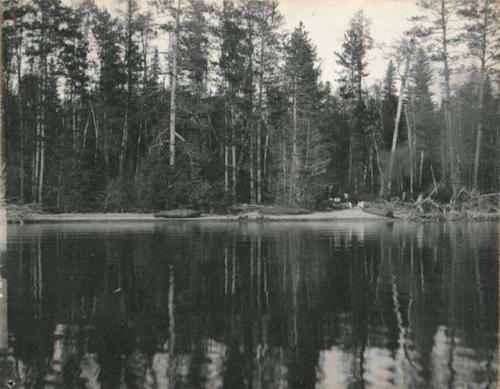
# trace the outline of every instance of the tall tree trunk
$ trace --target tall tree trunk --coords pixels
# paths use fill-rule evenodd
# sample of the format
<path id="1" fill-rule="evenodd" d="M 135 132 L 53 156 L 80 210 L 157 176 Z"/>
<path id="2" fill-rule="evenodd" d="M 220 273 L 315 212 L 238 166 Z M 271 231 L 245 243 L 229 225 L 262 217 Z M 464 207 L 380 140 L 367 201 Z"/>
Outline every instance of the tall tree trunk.
<path id="1" fill-rule="evenodd" d="M 62 166 L 63 162 L 62 157 L 59 162 L 58 176 L 57 183 L 58 181 L 57 186 L 56 204 L 56 208 L 59 209 L 60 209 L 61 190 L 62 188 Z"/>
<path id="2" fill-rule="evenodd" d="M 310 168 L 309 167 L 309 163 L 310 145 L 310 121 L 308 117 L 307 122 L 306 141 L 306 149 L 304 159 L 304 164 L 306 169 Z"/>
<path id="3" fill-rule="evenodd" d="M 97 160 L 99 144 L 99 127 L 97 119 L 94 110 L 93 105 L 91 100 L 89 104 L 90 105 L 91 113 L 94 127 L 95 139 L 94 161 L 94 164 L 96 164 Z"/>
<path id="4" fill-rule="evenodd" d="M 149 38 L 149 19 L 148 19 L 143 31 L 141 29 L 142 55 L 142 64 L 143 68 L 142 83 L 142 91 L 140 101 L 140 111 L 139 120 L 140 124 L 136 147 L 135 176 L 137 180 L 140 167 L 141 148 L 144 137 L 144 143 L 147 144 L 147 119 L 144 114 L 146 102 L 147 85 L 148 77 L 148 60 Z M 147 13 L 147 17 L 149 17 Z"/>
<path id="5" fill-rule="evenodd" d="M 293 94 L 293 101 L 292 124 L 292 161 L 291 178 L 290 192 L 291 190 L 290 200 L 291 202 L 297 199 L 297 187 L 299 164 L 298 158 L 297 135 L 297 97 L 297 80 L 295 76 L 294 81 Z"/>
<path id="6" fill-rule="evenodd" d="M 38 190 L 38 203 L 41 204 L 43 203 L 43 193 L 44 181 L 45 159 L 45 123 L 44 125 L 45 119 L 45 115 L 43 115 L 42 118 L 40 138 L 40 164 Z M 45 95 L 42 100 L 45 101 Z"/>
<path id="7" fill-rule="evenodd" d="M 172 55 L 171 85 L 170 108 L 170 139 L 169 150 L 170 154 L 169 165 L 173 168 L 175 168 L 175 156 L 176 150 L 175 143 L 176 121 L 176 98 L 177 76 L 177 66 L 178 44 L 180 29 L 180 18 L 181 0 L 177 0 L 177 8 L 175 14 L 175 18 L 174 37 L 172 47 L 173 52 Z"/>
<path id="8" fill-rule="evenodd" d="M 19 118 L 20 146 L 20 178 L 19 197 L 22 203 L 24 201 L 25 183 L 25 143 L 24 124 L 23 93 L 21 85 L 22 85 L 22 50 L 23 32 L 21 28 L 19 40 L 16 48 L 17 70 L 18 92 Z"/>
<path id="9" fill-rule="evenodd" d="M 247 115 L 247 128 L 249 136 L 249 158 L 250 194 L 250 203 L 254 204 L 256 200 L 255 181 L 255 145 L 256 147 L 254 122 L 253 118 L 254 112 L 254 96 L 253 92 L 254 88 L 254 66 L 253 62 L 254 50 L 254 33 L 252 19 L 251 17 L 247 19 L 247 32 L 248 30 L 247 43 L 249 48 L 248 53 L 249 61 L 248 59 L 247 78 L 246 82 L 248 89 L 249 106 L 247 107 L 248 111 Z"/>
<path id="10" fill-rule="evenodd" d="M 229 161 L 229 148 L 227 144 L 225 144 L 224 147 L 224 188 L 226 193 L 230 192 L 229 191 L 229 173 L 228 169 Z"/>
<path id="11" fill-rule="evenodd" d="M 229 148 L 228 144 L 227 123 L 227 112 L 226 107 L 225 105 L 224 114 L 224 135 L 223 140 L 224 146 L 223 144 L 224 152 L 224 187 L 225 193 L 229 193 Z"/>
<path id="12" fill-rule="evenodd" d="M 374 178 L 373 159 L 373 149 L 374 148 L 370 147 L 369 156 L 369 165 L 370 177 L 370 181 L 371 193 L 373 197 L 374 191 Z"/>
<path id="13" fill-rule="evenodd" d="M 283 187 L 282 194 L 282 201 L 285 202 L 286 200 L 286 181 L 287 183 L 286 177 L 287 161 L 286 154 L 287 156 L 286 149 L 284 142 L 282 141 L 281 147 L 282 149 L 282 189 Z"/>
<path id="14" fill-rule="evenodd" d="M 480 161 L 481 145 L 483 129 L 484 103 L 484 88 L 486 72 L 486 35 L 488 24 L 487 10 L 484 10 L 483 31 L 481 46 L 481 56 L 480 61 L 481 61 L 479 86 L 478 107 L 479 114 L 477 128 L 475 151 L 474 155 L 473 178 L 472 188 L 477 191 L 478 187 L 478 178 Z M 484 6 L 485 7 L 489 6 L 487 0 Z"/>
<path id="15" fill-rule="evenodd" d="M 36 174 L 37 175 L 36 198 L 38 203 L 42 205 L 43 197 L 44 169 L 45 169 L 45 123 L 46 117 L 45 113 L 46 105 L 46 87 L 48 71 L 47 56 L 47 31 L 44 29 L 41 34 L 41 52 L 40 56 L 41 74 L 41 94 L 39 108 L 39 116 L 37 124 L 38 133 L 37 152 L 38 162 Z M 47 18 L 46 14 L 42 9 L 42 24 L 44 27 L 47 23 Z"/>
<path id="16" fill-rule="evenodd" d="M 234 104 L 231 107 L 231 128 L 232 132 L 231 137 L 231 146 L 232 168 L 232 194 L 234 200 L 236 197 L 237 175 L 237 169 L 236 146 L 236 136 L 235 119 Z"/>
<path id="17" fill-rule="evenodd" d="M 423 187 L 422 186 L 422 175 L 423 171 L 424 157 L 424 151 L 422 148 L 420 155 L 420 161 L 419 178 L 419 188 Z"/>
<path id="18" fill-rule="evenodd" d="M 86 122 L 86 123 L 84 127 L 83 136 L 83 140 L 81 149 L 80 154 L 79 160 L 77 159 L 79 163 L 80 167 L 81 167 L 82 162 L 84 155 L 86 147 L 87 141 L 88 128 L 90 123 L 90 113 L 89 115 Z"/>
<path id="19" fill-rule="evenodd" d="M 258 120 L 256 145 L 257 153 L 256 155 L 257 159 L 256 163 L 257 173 L 257 180 L 256 184 L 257 190 L 257 197 L 256 201 L 260 204 L 262 201 L 262 143 L 261 145 L 262 139 L 262 118 L 259 116 Z M 262 90 L 259 90 L 259 109 L 262 113 Z M 259 88 L 261 89 L 261 85 Z"/>
<path id="20" fill-rule="evenodd" d="M 127 145 L 128 141 L 129 111 L 129 99 L 128 97 L 125 109 L 125 114 L 123 126 L 122 131 L 122 137 L 120 150 L 119 161 L 119 177 L 123 177 L 124 170 L 125 166 L 125 161 Z M 127 87 L 130 88 L 130 85 Z"/>
<path id="21" fill-rule="evenodd" d="M 6 235 L 6 213 L 5 209 L 6 193 L 6 167 L 5 144 L 4 118 L 3 101 L 3 83 L 0 81 L 0 224 L 0 233 L 3 233 L 0 237 L 0 257 L 3 257 L 6 247 L 7 236 Z M 0 341 L 0 345 L 3 349 L 7 349 L 7 333 L 6 322 L 5 325 L 5 330 L 3 338 Z M 0 75 L 3 75 L 3 50 L 0 50 Z M 0 3 L 0 25 L 3 26 L 3 5 Z M 5 305 L 1 310 L 2 317 L 6 317 L 6 310 L 7 305 Z M 0 28 L 0 42 L 3 42 L 3 28 Z M 4 282 L 5 288 L 2 292 L 4 293 L 4 298 L 6 298 L 6 282 Z M 0 281 L 6 281 L 5 279 L 1 278 Z"/>
<path id="22" fill-rule="evenodd" d="M 71 81 L 70 91 L 70 95 L 71 117 L 72 128 L 73 140 L 73 151 L 74 155 L 78 155 L 77 144 L 77 140 L 76 119 L 76 110 L 74 98 L 74 88 L 73 81 Z M 83 147 L 82 150 L 83 152 Z"/>
<path id="23" fill-rule="evenodd" d="M 104 126 L 103 132 L 104 144 L 104 160 L 105 164 L 106 178 L 107 182 L 109 181 L 110 177 L 110 154 L 108 138 L 108 126 L 107 115 L 105 109 L 107 108 L 104 108 L 103 118 Z"/>
<path id="24" fill-rule="evenodd" d="M 43 69 L 42 82 L 41 105 L 41 110 L 39 142 L 40 147 L 39 156 L 38 186 L 37 201 L 40 205 L 43 203 L 44 172 L 45 168 L 45 127 L 46 115 L 45 111 L 46 107 L 46 96 L 47 68 L 47 59 L 45 53 L 43 56 Z"/>
<path id="25" fill-rule="evenodd" d="M 140 154 L 141 149 L 142 139 L 143 132 L 141 127 L 140 126 L 139 134 L 137 139 L 136 150 L 136 159 L 135 164 L 136 162 L 135 171 L 135 178 L 137 179 L 140 169 Z"/>
<path id="26" fill-rule="evenodd" d="M 374 134 L 373 133 L 373 138 L 376 157 L 378 170 L 379 171 L 380 181 L 379 197 L 383 197 L 383 196 L 385 185 L 384 173 L 381 165 L 379 152 L 377 142 Z"/>
<path id="27" fill-rule="evenodd" d="M 40 139 L 39 141 L 40 133 L 40 116 L 39 112 L 40 108 L 38 105 L 37 109 L 36 118 L 35 141 L 35 146 L 34 155 L 32 161 L 32 167 L 31 190 L 31 198 L 33 202 L 37 201 L 38 174 L 39 170 L 39 165 Z"/>
<path id="28" fill-rule="evenodd" d="M 249 136 L 249 174 L 250 198 L 250 203 L 253 204 L 255 203 L 255 183 L 254 162 L 255 164 L 254 157 L 254 143 L 255 143 L 253 130 L 251 122 L 248 128 Z"/>
<path id="29" fill-rule="evenodd" d="M 381 165 L 380 157 L 375 131 L 375 127 L 372 127 L 372 134 L 374 145 L 378 171 L 379 171 L 380 180 L 379 197 L 382 198 L 385 190 L 385 181 L 384 172 Z M 380 101 L 379 110 L 381 129 L 382 138 L 383 140 L 384 128 L 384 122 L 382 105 L 383 103 L 382 98 Z"/>
<path id="30" fill-rule="evenodd" d="M 407 108 L 405 105 L 404 110 L 405 115 L 408 131 L 408 137 L 409 153 L 410 175 L 410 194 L 413 195 L 414 189 L 414 171 L 413 167 L 414 163 L 414 159 L 413 154 L 414 156 L 413 147 L 413 136 L 412 123 L 410 123 L 409 117 L 408 115 Z"/>
<path id="31" fill-rule="evenodd" d="M 368 158 L 364 164 L 363 173 L 363 186 L 366 188 L 367 183 L 368 175 L 370 171 L 370 160 L 372 156 L 371 153 L 372 153 L 371 146 L 369 149 Z"/>
<path id="32" fill-rule="evenodd" d="M 263 176 L 266 178 L 270 177 L 270 171 L 268 154 L 269 152 L 269 128 L 268 126 L 266 133 L 265 142 L 264 142 L 263 165 Z M 271 186 L 267 186 L 267 190 L 269 191 Z M 261 186 L 261 194 L 262 192 L 262 184 Z"/>
<path id="33" fill-rule="evenodd" d="M 398 99 L 398 103 L 395 121 L 394 127 L 388 171 L 387 188 L 389 195 L 391 194 L 393 168 L 399 130 L 402 109 L 403 105 L 404 95 L 406 89 L 406 85 L 407 79 L 410 63 L 412 53 L 408 52 L 405 59 L 405 67 L 401 78 L 401 82 Z M 382 197 L 384 194 L 382 191 Z"/>
<path id="34" fill-rule="evenodd" d="M 444 101 L 445 125 L 447 137 L 448 149 L 448 161 L 453 195 L 457 194 L 457 186 L 458 186 L 455 162 L 455 154 L 454 141 L 452 134 L 452 125 L 451 120 L 452 116 L 451 111 L 451 94 L 450 77 L 448 47 L 448 32 L 446 4 L 446 0 L 441 0 L 441 7 L 440 22 L 442 42 L 443 69 L 445 92 Z"/>
<path id="35" fill-rule="evenodd" d="M 262 136 L 263 112 L 263 93 L 264 71 L 264 66 L 263 62 L 264 60 L 265 40 L 264 36 L 261 36 L 260 55 L 260 68 L 259 79 L 258 102 L 259 110 L 257 132 L 257 197 L 257 203 L 262 203 Z"/>
<path id="36" fill-rule="evenodd" d="M 35 131 L 35 147 L 33 160 L 32 167 L 32 180 L 31 197 L 33 202 L 37 202 L 37 196 L 39 180 L 40 151 L 40 137 L 41 132 L 40 128 L 41 124 L 41 97 L 37 98 L 36 116 Z"/>
<path id="37" fill-rule="evenodd" d="M 349 130 L 349 145 L 348 154 L 349 152 L 348 161 L 348 175 L 347 180 L 348 178 L 348 185 L 347 183 L 348 188 L 351 188 L 353 172 L 353 129 L 350 125 Z"/>

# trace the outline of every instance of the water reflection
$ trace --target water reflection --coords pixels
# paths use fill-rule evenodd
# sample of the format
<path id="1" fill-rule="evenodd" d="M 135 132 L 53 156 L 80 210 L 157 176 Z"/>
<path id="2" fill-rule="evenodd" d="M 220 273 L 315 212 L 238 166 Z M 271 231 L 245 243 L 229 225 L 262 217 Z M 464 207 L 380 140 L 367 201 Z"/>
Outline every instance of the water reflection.
<path id="1" fill-rule="evenodd" d="M 496 387 L 498 311 L 497 226 L 490 224 L 317 223 L 311 224 L 168 223 L 136 225 L 10 226 L 7 259 L 10 343 L 19 388 L 366 388 L 423 388 Z"/>

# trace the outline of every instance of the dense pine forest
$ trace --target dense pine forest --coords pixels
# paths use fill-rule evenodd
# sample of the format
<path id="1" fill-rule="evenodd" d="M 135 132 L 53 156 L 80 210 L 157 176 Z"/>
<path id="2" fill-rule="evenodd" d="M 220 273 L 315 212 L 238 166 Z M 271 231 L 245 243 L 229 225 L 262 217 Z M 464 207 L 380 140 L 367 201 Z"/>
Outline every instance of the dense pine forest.
<path id="1" fill-rule="evenodd" d="M 113 11 L 92 0 L 83 0 L 71 5 L 60 0 L 3 0 L 3 102 L 7 157 L 7 196 L 10 203 L 33 203 L 49 211 L 145 211 L 186 207 L 219 213 L 235 202 L 287 204 L 318 209 L 330 195 L 346 192 L 359 199 L 392 198 L 411 199 L 432 194 L 436 200 L 447 201 L 465 190 L 488 194 L 500 190 L 500 105 L 498 68 L 500 57 L 500 0 L 420 0 L 420 13 L 408 21 L 408 29 L 387 51 L 387 73 L 381 82 L 368 83 L 369 57 L 377 42 L 370 35 L 370 20 L 361 10 L 353 14 L 339 49 L 323 60 L 336 62 L 340 70 L 334 83 L 322 81 L 316 47 L 303 24 L 287 32 L 276 0 L 205 1 L 201 0 L 158 0 L 139 5 L 136 0 L 117 0 Z"/>

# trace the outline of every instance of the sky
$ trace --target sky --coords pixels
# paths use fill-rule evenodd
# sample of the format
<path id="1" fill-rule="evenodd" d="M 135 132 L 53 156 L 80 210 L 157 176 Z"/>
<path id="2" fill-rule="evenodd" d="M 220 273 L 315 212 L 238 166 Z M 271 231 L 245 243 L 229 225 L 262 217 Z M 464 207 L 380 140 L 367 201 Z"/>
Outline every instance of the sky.
<path id="1" fill-rule="evenodd" d="M 284 30 L 290 32 L 302 21 L 310 35 L 312 43 L 316 46 L 319 62 L 321 66 L 323 82 L 329 81 L 335 86 L 336 73 L 338 66 L 335 62 L 334 51 L 340 51 L 343 35 L 348 26 L 349 21 L 356 11 L 363 9 L 367 17 L 371 19 L 371 32 L 376 47 L 369 53 L 369 75 L 366 79 L 366 85 L 382 79 L 389 59 L 390 45 L 401 36 L 402 32 L 409 27 L 408 18 L 418 13 L 418 8 L 413 0 L 280 0 L 280 9 L 284 17 Z M 107 7 L 112 13 L 117 7 L 117 0 L 96 0 L 97 5 Z M 147 4 L 147 0 L 138 0 L 143 5 Z M 165 51 L 160 47 L 160 51 Z"/>
<path id="2" fill-rule="evenodd" d="M 302 21 L 309 33 L 312 41 L 316 46 L 322 70 L 322 80 L 334 83 L 338 66 L 335 62 L 334 51 L 340 51 L 344 33 L 348 27 L 349 21 L 355 12 L 362 9 L 367 17 L 371 20 L 371 33 L 376 47 L 369 54 L 369 75 L 366 80 L 368 84 L 383 78 L 391 50 L 390 45 L 401 36 L 404 30 L 409 28 L 408 18 L 418 13 L 418 8 L 413 1 L 399 0 L 280 0 L 280 7 L 285 19 L 285 28 L 290 31 Z"/>

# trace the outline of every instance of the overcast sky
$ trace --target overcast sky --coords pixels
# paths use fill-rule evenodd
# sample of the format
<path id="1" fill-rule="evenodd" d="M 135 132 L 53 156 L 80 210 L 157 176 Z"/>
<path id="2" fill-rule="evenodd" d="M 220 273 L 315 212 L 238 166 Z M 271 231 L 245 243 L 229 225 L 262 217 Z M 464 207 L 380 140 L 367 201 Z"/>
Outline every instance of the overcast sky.
<path id="1" fill-rule="evenodd" d="M 310 34 L 312 42 L 316 45 L 322 71 L 322 79 L 333 83 L 336 77 L 335 71 L 339 68 L 335 61 L 333 51 L 340 51 L 343 35 L 348 26 L 349 21 L 356 11 L 363 9 L 366 16 L 372 20 L 371 31 L 376 45 L 390 45 L 399 38 L 403 31 L 408 28 L 408 18 L 418 13 L 418 8 L 413 1 L 397 0 L 280 0 L 280 7 L 285 19 L 285 27 L 290 30 L 297 26 L 301 20 Z M 370 85 L 374 80 L 382 78 L 388 61 L 387 54 L 391 51 L 390 47 L 386 47 L 383 53 L 380 48 L 371 50 L 369 58 L 369 76 L 367 81 Z"/>
<path id="2" fill-rule="evenodd" d="M 322 71 L 322 81 L 331 81 L 335 88 L 335 82 L 337 66 L 335 62 L 334 51 L 339 51 L 344 33 L 353 14 L 362 8 L 366 16 L 372 20 L 371 32 L 377 46 L 384 45 L 390 46 L 397 39 L 408 26 L 408 18 L 418 13 L 418 9 L 413 0 L 280 0 L 280 8 L 285 20 L 285 31 L 291 31 L 302 21 L 309 32 L 312 42 L 316 45 Z M 380 48 L 375 48 L 370 52 L 369 61 L 369 75 L 367 79 L 368 84 L 382 78 L 388 61 L 389 48 L 384 49 L 384 53 Z M 96 0 L 97 5 L 109 8 L 113 12 L 117 7 L 117 0 Z M 146 0 L 138 0 L 142 5 L 146 5 Z M 68 0 L 72 2 L 77 0 Z"/>

